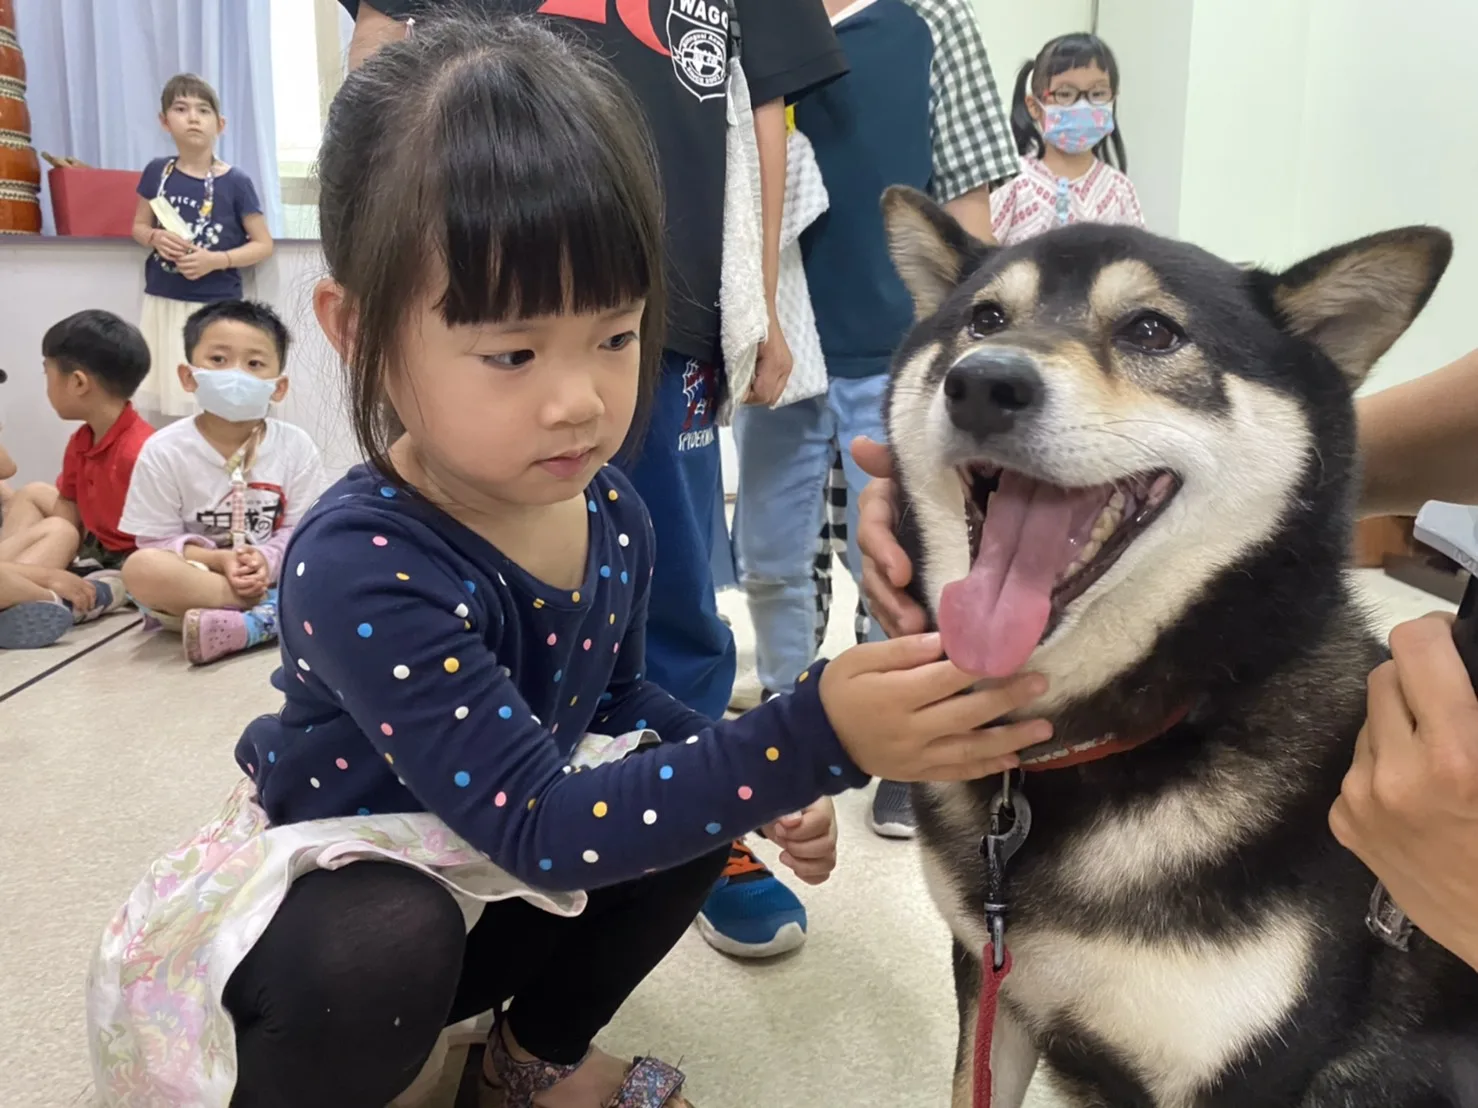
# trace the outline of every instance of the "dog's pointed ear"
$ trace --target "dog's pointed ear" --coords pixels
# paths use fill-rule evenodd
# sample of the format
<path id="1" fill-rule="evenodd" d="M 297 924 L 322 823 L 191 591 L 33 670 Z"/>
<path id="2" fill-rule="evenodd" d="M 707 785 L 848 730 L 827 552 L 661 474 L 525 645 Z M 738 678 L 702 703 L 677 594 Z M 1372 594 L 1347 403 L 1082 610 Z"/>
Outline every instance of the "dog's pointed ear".
<path id="1" fill-rule="evenodd" d="M 991 248 L 969 234 L 941 207 L 923 193 L 905 186 L 894 186 L 887 189 L 881 202 L 890 253 L 895 267 L 913 299 L 917 318 L 922 319 L 933 314 L 948 294 L 985 259 Z"/>
<path id="2" fill-rule="evenodd" d="M 1415 226 L 1373 235 L 1320 253 L 1277 275 L 1262 273 L 1261 278 L 1285 329 L 1316 344 L 1344 372 L 1352 387 L 1359 385 L 1379 358 L 1397 341 L 1424 307 L 1451 259 L 1452 237 L 1438 228 Z"/>

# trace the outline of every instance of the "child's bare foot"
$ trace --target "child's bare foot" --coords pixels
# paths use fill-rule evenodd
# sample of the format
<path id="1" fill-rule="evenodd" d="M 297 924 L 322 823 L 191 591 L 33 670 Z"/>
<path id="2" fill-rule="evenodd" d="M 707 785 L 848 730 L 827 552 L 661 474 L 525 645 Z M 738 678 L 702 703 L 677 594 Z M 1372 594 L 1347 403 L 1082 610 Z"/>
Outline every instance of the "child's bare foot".
<path id="1" fill-rule="evenodd" d="M 593 1047 L 583 1062 L 570 1074 L 551 1086 L 533 1094 L 532 1103 L 538 1108 L 605 1108 L 616 1099 L 631 1068 L 630 1064 Z M 540 1064 L 540 1060 L 518 1045 L 505 1021 L 497 1030 L 508 1057 L 521 1065 Z M 499 1077 L 494 1071 L 494 1051 L 489 1050 L 484 1065 L 485 1076 L 490 1083 L 499 1083 Z M 689 1108 L 686 1101 L 675 1094 L 661 1104 L 661 1108 Z"/>

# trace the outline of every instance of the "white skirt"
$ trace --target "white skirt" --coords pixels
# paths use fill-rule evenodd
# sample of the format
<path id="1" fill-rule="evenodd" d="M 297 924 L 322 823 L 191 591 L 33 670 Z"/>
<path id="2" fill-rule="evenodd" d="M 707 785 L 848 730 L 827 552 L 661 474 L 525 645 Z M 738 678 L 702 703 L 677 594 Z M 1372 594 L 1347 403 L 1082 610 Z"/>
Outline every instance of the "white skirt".
<path id="1" fill-rule="evenodd" d="M 250 780 L 241 781 L 215 819 L 184 844 L 157 860 L 107 927 L 87 978 L 87 1026 L 99 1108 L 227 1108 L 237 1077 L 234 1025 L 222 999 L 226 983 L 271 921 L 295 879 L 315 869 L 334 869 L 363 860 L 396 862 L 419 870 L 445 886 L 462 908 L 469 931 L 485 904 L 516 896 L 555 915 L 577 916 L 587 904 L 585 892 L 551 892 L 531 888 L 496 866 L 429 813 L 347 817 L 269 827 Z M 587 769 L 620 759 L 658 738 L 646 730 L 615 737 L 587 734 L 571 756 L 569 771 Z"/>
<path id="2" fill-rule="evenodd" d="M 171 417 L 180 417 L 194 414 L 197 410 L 193 395 L 185 391 L 179 380 L 178 367 L 188 361 L 184 347 L 183 330 L 188 317 L 205 305 L 196 302 L 176 300 L 144 294 L 139 326 L 151 355 L 150 372 L 135 397 L 135 406 L 145 411 Z"/>

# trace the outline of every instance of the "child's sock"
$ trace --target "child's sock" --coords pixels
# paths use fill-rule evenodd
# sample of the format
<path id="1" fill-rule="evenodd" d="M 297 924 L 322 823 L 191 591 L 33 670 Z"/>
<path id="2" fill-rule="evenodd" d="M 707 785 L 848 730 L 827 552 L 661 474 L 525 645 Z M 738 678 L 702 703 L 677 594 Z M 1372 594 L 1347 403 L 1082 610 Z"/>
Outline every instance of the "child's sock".
<path id="1" fill-rule="evenodd" d="M 277 597 L 278 591 L 275 587 L 270 589 L 262 601 L 252 609 L 243 613 L 248 639 L 248 647 L 256 646 L 277 638 Z"/>

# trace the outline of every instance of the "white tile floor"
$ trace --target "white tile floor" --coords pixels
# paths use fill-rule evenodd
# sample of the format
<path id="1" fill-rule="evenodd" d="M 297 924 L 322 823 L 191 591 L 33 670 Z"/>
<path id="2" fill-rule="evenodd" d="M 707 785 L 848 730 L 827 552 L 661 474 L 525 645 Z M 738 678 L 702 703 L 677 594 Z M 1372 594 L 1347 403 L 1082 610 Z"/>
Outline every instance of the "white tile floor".
<path id="1" fill-rule="evenodd" d="M 183 665 L 176 640 L 149 637 L 132 628 L 0 703 L 0 925 L 0 1057 L 0 1104 L 8 1108 L 61 1108 L 91 1101 L 82 1005 L 83 975 L 100 929 L 154 855 L 176 844 L 210 815 L 238 776 L 230 752 L 243 724 L 279 701 L 267 680 L 277 656 L 262 652 L 197 671 Z M 683 1063 L 701 1108 L 814 1108 L 833 1105 L 924 1108 L 947 1105 L 955 1031 L 946 931 L 928 903 L 912 846 L 876 839 L 865 827 L 866 794 L 841 798 L 842 865 L 829 885 L 801 892 L 811 916 L 811 939 L 797 955 L 765 965 L 738 964 L 711 952 L 693 932 L 630 1001 L 604 1039 L 618 1053 L 652 1051 Z M 43 652 L 0 654 L 0 695 L 126 626 L 132 616 L 114 616 Z M 1441 606 L 1433 599 L 1370 572 L 1360 575 L 1381 627 Z M 849 582 L 840 578 L 829 649 L 843 648 L 850 638 L 852 596 Z M 741 597 L 730 594 L 721 604 L 734 623 L 744 668 L 752 668 L 753 640 Z"/>

